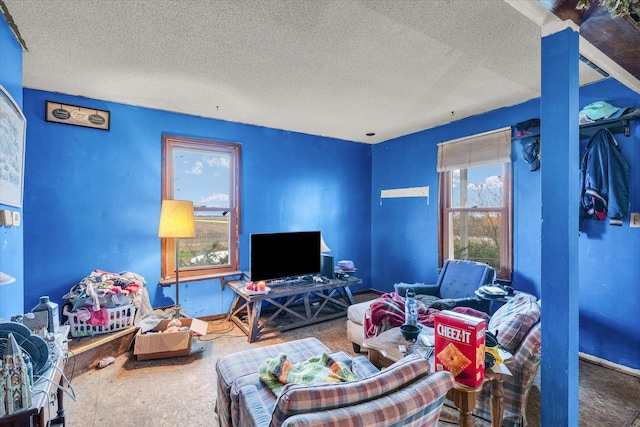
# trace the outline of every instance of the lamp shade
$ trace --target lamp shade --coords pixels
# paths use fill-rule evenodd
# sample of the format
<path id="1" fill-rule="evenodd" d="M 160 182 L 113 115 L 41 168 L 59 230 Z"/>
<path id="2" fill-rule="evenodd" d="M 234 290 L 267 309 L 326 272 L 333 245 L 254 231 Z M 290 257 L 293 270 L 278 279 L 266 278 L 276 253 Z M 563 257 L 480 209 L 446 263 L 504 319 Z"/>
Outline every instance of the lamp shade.
<path id="1" fill-rule="evenodd" d="M 16 281 L 17 280 L 13 277 L 0 271 L 0 285 L 5 285 L 10 284 Z"/>
<path id="2" fill-rule="evenodd" d="M 331 250 L 327 245 L 324 240 L 321 233 L 321 243 L 320 241 L 321 246 L 320 250 L 322 253 L 331 251 Z"/>
<path id="3" fill-rule="evenodd" d="M 195 236 L 195 228 L 193 202 L 181 200 L 162 200 L 161 214 L 159 226 L 158 236 L 162 238 L 187 238 Z"/>

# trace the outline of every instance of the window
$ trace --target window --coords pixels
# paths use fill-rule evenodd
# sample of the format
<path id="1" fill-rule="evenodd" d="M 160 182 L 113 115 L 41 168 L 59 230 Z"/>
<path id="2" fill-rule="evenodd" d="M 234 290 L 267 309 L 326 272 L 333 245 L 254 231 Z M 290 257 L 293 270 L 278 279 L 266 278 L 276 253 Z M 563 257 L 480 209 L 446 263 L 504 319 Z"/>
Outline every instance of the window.
<path id="1" fill-rule="evenodd" d="M 512 264 L 512 188 L 510 155 L 511 147 L 511 128 L 499 130 L 439 144 L 438 153 L 440 227 L 439 238 L 439 257 L 440 267 L 445 259 L 466 259 L 487 263 L 496 269 L 498 279 L 511 280 Z"/>
<path id="2" fill-rule="evenodd" d="M 240 144 L 186 138 L 171 136 L 162 136 L 162 199 L 189 200 L 194 203 L 195 229 L 196 236 L 191 239 L 162 239 L 162 284 L 175 280 L 175 241 L 179 246 L 179 266 L 180 276 L 183 281 L 190 281 L 222 276 L 238 270 L 239 186 Z"/>

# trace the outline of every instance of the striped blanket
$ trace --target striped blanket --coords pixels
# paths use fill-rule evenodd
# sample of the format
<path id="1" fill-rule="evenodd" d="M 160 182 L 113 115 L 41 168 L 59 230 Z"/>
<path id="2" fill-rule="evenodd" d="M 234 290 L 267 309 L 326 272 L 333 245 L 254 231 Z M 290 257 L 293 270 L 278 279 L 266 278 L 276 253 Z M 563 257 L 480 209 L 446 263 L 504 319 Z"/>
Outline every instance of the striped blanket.
<path id="1" fill-rule="evenodd" d="M 391 328 L 401 326 L 405 321 L 405 299 L 395 292 L 384 294 L 371 303 L 369 310 L 369 315 L 364 318 L 364 326 L 365 338 L 374 337 Z M 434 324 L 434 316 L 439 310 L 433 307 L 427 305 L 418 299 L 416 299 L 418 319 L 418 323 L 432 328 Z M 488 315 L 470 307 L 455 307 L 450 310 L 457 312 L 481 318 L 488 320 Z"/>
<path id="2" fill-rule="evenodd" d="M 358 379 L 349 369 L 345 363 L 334 361 L 328 354 L 323 352 L 320 356 L 314 357 L 307 360 L 293 364 L 287 360 L 287 356 L 282 353 L 277 357 L 269 359 L 260 366 L 258 371 L 260 380 L 278 397 L 286 384 L 336 383 L 354 381 Z"/>
<path id="3" fill-rule="evenodd" d="M 384 331 L 402 325 L 405 320 L 405 303 L 404 298 L 395 293 L 391 293 L 383 294 L 370 305 L 370 316 L 366 316 L 364 320 L 364 327 L 365 337 L 368 338 L 375 336 Z M 433 327 L 434 315 L 438 310 L 428 307 L 420 301 L 416 299 L 418 318 L 418 322 L 429 327 Z"/>

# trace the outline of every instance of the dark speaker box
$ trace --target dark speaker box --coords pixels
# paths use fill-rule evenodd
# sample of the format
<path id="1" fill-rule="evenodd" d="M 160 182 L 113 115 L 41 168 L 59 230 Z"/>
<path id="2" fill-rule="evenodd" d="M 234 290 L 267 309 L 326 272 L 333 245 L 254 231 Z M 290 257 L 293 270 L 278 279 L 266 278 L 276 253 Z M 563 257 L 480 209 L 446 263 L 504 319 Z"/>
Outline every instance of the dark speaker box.
<path id="1" fill-rule="evenodd" d="M 334 257 L 329 255 L 321 254 L 321 276 L 329 278 L 334 278 Z"/>

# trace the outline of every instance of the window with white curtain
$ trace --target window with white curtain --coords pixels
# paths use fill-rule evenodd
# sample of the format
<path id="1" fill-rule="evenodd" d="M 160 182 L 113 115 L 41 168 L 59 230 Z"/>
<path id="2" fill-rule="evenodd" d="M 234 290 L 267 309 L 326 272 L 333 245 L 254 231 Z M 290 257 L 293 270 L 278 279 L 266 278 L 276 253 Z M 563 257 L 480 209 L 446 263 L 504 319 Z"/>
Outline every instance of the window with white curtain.
<path id="1" fill-rule="evenodd" d="M 487 263 L 496 269 L 498 278 L 510 281 L 512 272 L 512 191 L 511 168 L 511 127 L 497 130 L 442 143 L 438 145 L 439 199 L 440 220 L 439 245 L 439 255 L 440 267 L 445 259 L 468 259 Z"/>

